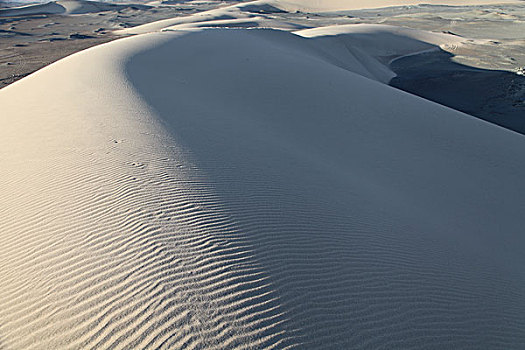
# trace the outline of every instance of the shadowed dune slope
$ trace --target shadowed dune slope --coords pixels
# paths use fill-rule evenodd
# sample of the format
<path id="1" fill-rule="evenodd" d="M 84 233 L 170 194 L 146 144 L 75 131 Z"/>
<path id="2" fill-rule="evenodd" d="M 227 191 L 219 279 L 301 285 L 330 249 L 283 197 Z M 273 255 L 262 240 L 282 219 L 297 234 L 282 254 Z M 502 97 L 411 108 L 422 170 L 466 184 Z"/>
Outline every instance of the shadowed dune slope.
<path id="1" fill-rule="evenodd" d="M 294 33 L 300 36 L 312 39 L 314 47 L 320 52 L 324 52 L 326 58 L 342 68 L 380 82 L 387 83 L 396 76 L 390 67 L 391 61 L 401 57 L 415 55 L 419 53 L 436 51 L 441 48 L 446 49 L 454 48 L 462 44 L 465 39 L 448 34 L 431 32 L 380 24 L 353 24 L 349 25 L 338 25 L 299 30 Z"/>
<path id="2" fill-rule="evenodd" d="M 214 30 L 154 33 L 123 39 L 75 54 L 1 90 L 0 146 L 0 233 L 0 339 L 5 349 L 36 348 L 338 348 L 371 349 L 469 348 L 520 349 L 525 343 L 524 200 L 525 140 L 522 136 L 363 77 L 334 65 L 311 50 L 312 40 L 275 30 Z"/>

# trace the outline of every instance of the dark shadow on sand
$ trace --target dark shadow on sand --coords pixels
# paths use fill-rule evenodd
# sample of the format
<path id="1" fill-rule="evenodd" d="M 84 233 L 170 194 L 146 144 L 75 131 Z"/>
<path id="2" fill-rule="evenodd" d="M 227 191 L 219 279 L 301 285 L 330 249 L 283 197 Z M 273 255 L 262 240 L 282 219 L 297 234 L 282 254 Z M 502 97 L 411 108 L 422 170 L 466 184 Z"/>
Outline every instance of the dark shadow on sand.
<path id="1" fill-rule="evenodd" d="M 440 50 L 439 51 L 406 57 L 396 60 L 391 65 L 391 69 L 398 75 L 390 81 L 389 85 L 466 113 L 525 135 L 525 76 L 506 71 L 480 69 L 460 64 L 452 61 L 453 54 Z"/>

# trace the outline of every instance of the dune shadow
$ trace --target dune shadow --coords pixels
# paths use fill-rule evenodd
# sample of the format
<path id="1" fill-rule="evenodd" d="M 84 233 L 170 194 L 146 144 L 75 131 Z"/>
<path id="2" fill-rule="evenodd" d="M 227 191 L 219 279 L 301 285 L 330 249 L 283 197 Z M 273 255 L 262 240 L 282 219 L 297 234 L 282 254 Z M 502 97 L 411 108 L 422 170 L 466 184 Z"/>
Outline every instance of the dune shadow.
<path id="1" fill-rule="evenodd" d="M 509 71 L 484 69 L 458 63 L 453 60 L 455 55 L 440 48 L 437 44 L 423 41 L 414 36 L 410 29 L 400 29 L 401 33 L 393 33 L 371 25 L 370 31 L 336 32 L 317 36 L 315 32 L 305 34 L 321 52 L 325 51 L 326 60 L 339 67 L 372 79 L 387 83 L 391 86 L 476 117 L 525 135 L 525 76 Z M 385 53 L 396 53 L 391 56 Z"/>
<path id="2" fill-rule="evenodd" d="M 394 61 L 390 67 L 398 75 L 390 81 L 389 85 L 471 115 L 525 135 L 525 77 L 508 71 L 481 69 L 453 62 L 453 54 L 440 49 L 436 51 L 412 56 L 404 57 Z"/>

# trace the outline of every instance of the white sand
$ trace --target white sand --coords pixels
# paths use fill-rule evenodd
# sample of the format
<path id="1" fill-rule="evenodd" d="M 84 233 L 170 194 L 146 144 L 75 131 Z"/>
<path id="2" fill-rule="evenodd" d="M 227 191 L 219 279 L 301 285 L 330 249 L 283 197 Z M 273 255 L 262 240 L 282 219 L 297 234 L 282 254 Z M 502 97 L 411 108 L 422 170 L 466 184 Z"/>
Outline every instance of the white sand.
<path id="1" fill-rule="evenodd" d="M 323 27 L 296 31 L 295 34 L 308 38 L 315 39 L 315 47 L 328 59 L 334 64 L 343 68 L 361 75 L 387 84 L 396 74 L 389 69 L 389 63 L 396 59 L 409 55 L 438 50 L 454 50 L 467 39 L 448 34 L 428 32 L 424 31 L 386 25 L 370 24 L 357 24 L 355 25 L 344 25 Z"/>
<path id="2" fill-rule="evenodd" d="M 213 29 L 151 33 L 111 42 L 66 58 L 0 90 L 0 179 L 0 349 L 118 348 L 306 348 L 387 349 L 460 348 L 519 349 L 525 342 L 525 254 L 525 198 L 525 140 L 523 136 L 392 88 L 356 73 L 382 80 L 387 60 L 435 45 L 452 45 L 449 36 L 380 26 L 362 26 L 301 31 L 296 34 L 275 30 Z M 343 45 L 355 47 L 359 52 L 343 56 Z"/>
<path id="3" fill-rule="evenodd" d="M 248 5 L 244 4 L 233 5 L 197 13 L 189 16 L 177 17 L 157 21 L 134 27 L 116 31 L 117 34 L 141 34 L 159 31 L 169 28 L 176 29 L 188 29 L 188 27 L 198 27 L 207 24 L 214 26 L 219 22 L 229 21 L 235 23 L 241 21 L 251 23 L 250 27 L 256 27 L 266 18 L 261 16 L 257 16 L 251 13 L 242 12 L 243 7 L 252 5 L 251 1 Z M 254 2 L 257 7 L 259 2 Z M 232 27 L 237 25 L 232 23 Z M 263 4 L 260 6 L 264 6 L 267 4 Z"/>

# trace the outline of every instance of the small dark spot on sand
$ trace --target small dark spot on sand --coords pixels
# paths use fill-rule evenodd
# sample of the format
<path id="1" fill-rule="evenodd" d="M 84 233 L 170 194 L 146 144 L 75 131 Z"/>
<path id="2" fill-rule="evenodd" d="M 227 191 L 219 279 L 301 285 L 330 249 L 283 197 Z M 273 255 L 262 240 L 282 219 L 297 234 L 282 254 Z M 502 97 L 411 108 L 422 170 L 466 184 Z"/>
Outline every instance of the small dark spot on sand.
<path id="1" fill-rule="evenodd" d="M 93 36 L 89 35 L 82 34 L 76 33 L 72 34 L 70 34 L 69 37 L 71 39 L 87 39 L 94 38 Z"/>
<path id="2" fill-rule="evenodd" d="M 460 35 L 450 31 L 443 31 L 443 33 L 452 35 L 460 37 L 462 36 Z"/>

